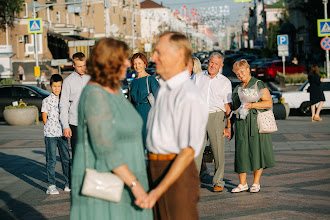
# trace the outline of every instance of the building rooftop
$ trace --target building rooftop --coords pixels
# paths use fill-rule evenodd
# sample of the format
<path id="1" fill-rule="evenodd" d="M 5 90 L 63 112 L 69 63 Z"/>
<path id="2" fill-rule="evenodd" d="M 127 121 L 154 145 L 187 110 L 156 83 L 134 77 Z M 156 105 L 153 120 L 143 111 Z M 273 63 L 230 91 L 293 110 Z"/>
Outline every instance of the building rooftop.
<path id="1" fill-rule="evenodd" d="M 165 8 L 165 7 L 153 1 L 149 0 L 146 0 L 140 3 L 140 8 L 142 9 L 157 8 Z"/>

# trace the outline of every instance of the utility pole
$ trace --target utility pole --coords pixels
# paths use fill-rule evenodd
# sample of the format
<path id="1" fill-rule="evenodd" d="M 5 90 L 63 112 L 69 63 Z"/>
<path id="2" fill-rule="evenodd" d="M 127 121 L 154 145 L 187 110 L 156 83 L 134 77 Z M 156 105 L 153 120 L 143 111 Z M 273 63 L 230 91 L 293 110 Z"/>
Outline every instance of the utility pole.
<path id="1" fill-rule="evenodd" d="M 111 0 L 104 0 L 104 8 L 105 24 L 105 37 L 110 37 L 110 10 Z"/>
<path id="2" fill-rule="evenodd" d="M 329 60 L 329 50 L 326 50 L 326 64 L 327 74 L 327 78 L 329 78 L 330 67 Z M 328 19 L 327 10 L 327 8 L 328 0 L 323 0 L 324 8 L 324 13 L 325 19 Z"/>
<path id="3" fill-rule="evenodd" d="M 134 23 L 134 17 L 135 19 L 134 14 L 134 8 L 135 0 L 132 0 L 132 50 L 134 54 L 135 44 L 135 38 L 134 40 L 135 36 Z"/>
<path id="4" fill-rule="evenodd" d="M 37 33 L 34 33 L 34 51 L 36 63 L 36 67 L 39 67 L 38 54 L 38 44 Z M 33 18 L 36 18 L 36 7 L 33 7 Z"/>
<path id="5" fill-rule="evenodd" d="M 267 25 L 266 14 L 264 4 L 264 0 L 262 0 L 262 7 L 263 23 L 263 48 L 266 48 L 267 47 L 266 43 L 266 39 Z"/>

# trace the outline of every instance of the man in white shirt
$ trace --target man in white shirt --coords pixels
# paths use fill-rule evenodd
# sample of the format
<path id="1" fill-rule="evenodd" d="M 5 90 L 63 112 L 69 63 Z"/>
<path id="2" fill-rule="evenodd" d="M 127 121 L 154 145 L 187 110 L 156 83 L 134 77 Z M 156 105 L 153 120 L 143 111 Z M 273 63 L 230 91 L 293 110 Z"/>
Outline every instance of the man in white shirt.
<path id="1" fill-rule="evenodd" d="M 70 140 L 72 151 L 72 158 L 73 158 L 77 137 L 78 113 L 78 105 L 80 96 L 83 89 L 86 85 L 90 79 L 90 76 L 85 74 L 86 72 L 86 57 L 82 52 L 78 52 L 73 55 L 72 60 L 75 71 L 65 78 L 62 87 L 60 103 L 60 120 L 62 124 L 63 128 L 63 135 L 68 138 L 70 138 Z"/>
<path id="2" fill-rule="evenodd" d="M 188 40 L 183 34 L 175 32 L 169 32 L 161 35 L 156 45 L 154 53 L 151 60 L 156 63 L 156 71 L 160 74 L 163 79 L 159 81 L 160 87 L 156 99 L 155 105 L 151 109 L 149 113 L 147 125 L 147 145 L 149 153 L 149 165 L 148 169 L 152 189 L 144 201 L 137 201 L 137 205 L 143 208 L 150 208 L 154 206 L 154 219 L 198 219 L 197 204 L 199 197 L 199 179 L 194 159 L 201 151 L 204 134 L 208 116 L 207 105 L 203 99 L 198 89 L 190 79 L 188 70 L 186 68 L 190 58 L 192 50 L 191 45 Z"/>
<path id="3" fill-rule="evenodd" d="M 214 192 L 222 192 L 225 184 L 223 180 L 225 160 L 225 141 L 224 137 L 226 136 L 231 140 L 231 124 L 228 118 L 231 110 L 231 104 L 232 88 L 230 80 L 221 74 L 221 70 L 223 66 L 223 56 L 219 53 L 216 52 L 211 54 L 208 65 L 208 70 L 194 76 L 193 80 L 201 92 L 209 107 L 209 116 L 203 145 L 203 149 L 195 160 L 198 171 L 200 172 L 203 155 L 203 151 L 208 139 L 209 139 L 215 161 L 215 174 L 213 180 Z M 225 129 L 225 121 L 227 118 L 227 126 Z"/>

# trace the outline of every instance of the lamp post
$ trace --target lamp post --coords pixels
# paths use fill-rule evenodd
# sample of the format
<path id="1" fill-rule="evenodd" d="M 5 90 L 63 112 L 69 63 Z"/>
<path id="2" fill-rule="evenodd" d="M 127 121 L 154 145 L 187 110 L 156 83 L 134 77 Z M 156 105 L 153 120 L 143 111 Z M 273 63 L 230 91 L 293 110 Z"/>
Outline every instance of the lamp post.
<path id="1" fill-rule="evenodd" d="M 329 50 L 326 50 L 326 64 L 327 74 L 327 78 L 329 78 L 330 69 L 329 58 Z M 324 8 L 324 13 L 325 19 L 328 19 L 327 8 L 328 0 L 323 0 Z"/>

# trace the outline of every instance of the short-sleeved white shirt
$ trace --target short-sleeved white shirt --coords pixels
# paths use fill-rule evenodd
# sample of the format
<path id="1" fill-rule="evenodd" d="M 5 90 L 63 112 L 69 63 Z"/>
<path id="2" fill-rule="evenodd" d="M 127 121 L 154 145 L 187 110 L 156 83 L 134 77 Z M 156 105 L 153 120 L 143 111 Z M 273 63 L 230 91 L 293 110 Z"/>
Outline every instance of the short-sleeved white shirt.
<path id="1" fill-rule="evenodd" d="M 226 112 L 225 106 L 224 105 L 232 102 L 232 86 L 230 80 L 219 72 L 215 77 L 211 79 L 208 73 L 208 71 L 204 71 L 204 72 L 194 75 L 193 80 L 198 88 L 199 88 L 201 92 L 203 97 L 209 106 L 209 112 L 214 112 L 220 110 Z"/>
<path id="2" fill-rule="evenodd" d="M 170 154 L 172 153 L 179 154 L 183 148 L 192 147 L 195 151 L 195 157 L 199 154 L 202 148 L 208 116 L 208 107 L 201 95 L 199 90 L 190 79 L 188 71 L 184 71 L 166 81 L 159 80 L 160 87 L 156 98 L 155 105 L 150 109 L 147 124 L 147 147 L 150 152 L 158 154 Z"/>
<path id="3" fill-rule="evenodd" d="M 59 98 L 58 98 L 52 93 L 42 101 L 42 105 L 41 112 L 47 113 L 47 120 L 45 125 L 44 126 L 44 136 L 47 137 L 60 137 L 63 135 L 62 130 L 62 126 L 60 122 L 59 115 Z"/>

